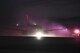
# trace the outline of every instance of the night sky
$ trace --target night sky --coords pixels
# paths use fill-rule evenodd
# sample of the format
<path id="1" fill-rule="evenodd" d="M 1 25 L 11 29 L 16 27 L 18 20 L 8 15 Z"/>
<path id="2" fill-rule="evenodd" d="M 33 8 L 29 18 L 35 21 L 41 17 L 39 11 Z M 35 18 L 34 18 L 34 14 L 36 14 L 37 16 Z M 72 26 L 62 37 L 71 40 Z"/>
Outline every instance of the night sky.
<path id="1" fill-rule="evenodd" d="M 0 49 L 1 47 L 0 51 L 2 48 L 2 51 L 6 52 L 8 51 L 4 51 L 3 48 L 6 48 L 10 53 L 11 49 L 14 52 L 15 52 L 16 50 L 20 49 L 21 49 L 19 53 L 21 52 L 25 52 L 24 50 L 28 48 L 29 49 L 33 49 L 30 51 L 36 50 L 40 51 L 41 49 L 43 52 L 44 48 L 46 51 L 49 50 L 51 51 L 52 48 L 52 51 L 59 50 L 57 49 L 65 51 L 63 50 L 66 49 L 67 51 L 71 51 L 71 50 L 69 49 L 76 49 L 74 50 L 72 50 L 73 51 L 75 51 L 77 49 L 79 48 L 74 47 L 78 44 L 73 44 L 72 46 L 72 39 L 69 39 L 71 40 L 65 38 L 61 39 L 58 38 L 58 39 L 51 38 L 52 36 L 55 37 L 61 36 L 62 37 L 66 37 L 70 36 L 71 37 L 73 33 L 72 34 L 73 31 L 68 30 L 68 27 L 72 28 L 72 27 L 77 26 L 78 26 L 80 30 L 80 4 L 79 0 L 64 0 L 66 1 L 62 0 L 0 0 L 0 16 L 1 14 L 0 19 L 0 36 L 13 36 L 9 38 L 3 37 L 5 38 L 1 37 L 0 38 Z M 44 38 L 43 37 L 41 41 L 36 41 L 36 39 L 34 38 L 29 39 L 27 38 L 28 32 L 31 34 L 35 33 L 36 32 L 37 34 L 38 30 L 37 32 L 32 30 L 33 26 L 31 25 L 32 28 L 30 28 L 26 27 L 28 21 L 35 22 L 43 27 L 44 27 L 42 32 L 52 30 L 52 33 L 51 31 L 49 32 L 51 36 L 50 38 Z M 76 36 L 75 39 L 73 35 L 74 40 L 78 37 L 80 36 Z M 16 37 L 12 37 L 15 36 L 20 36 L 20 38 Z M 41 36 L 47 34 L 42 33 Z M 55 30 L 54 32 L 54 29 L 61 29 L 59 30 Z M 11 48 L 13 48 L 15 49 L 15 51 L 14 50 L 12 49 Z M 10 46 L 10 50 L 10 51 L 9 50 L 8 46 L 9 48 Z M 58 47 L 60 46 L 61 48 Z M 69 46 L 71 47 L 66 47 Z M 26 36 L 24 36 L 25 34 Z M 67 43 L 68 41 L 68 45 Z M 70 42 L 70 46 L 69 44 Z M 71 27 L 70 26 L 71 24 Z M 23 28 L 20 28 L 21 27 Z M 45 29 L 47 30 L 44 30 Z M 48 41 L 49 40 L 51 41 Z M 24 51 L 21 51 L 22 50 Z"/>
<path id="2" fill-rule="evenodd" d="M 27 21 L 26 15 L 30 16 L 28 17 L 34 20 L 38 23 L 43 23 L 47 22 L 52 21 L 56 18 L 56 19 L 59 18 L 64 18 L 77 17 L 75 16 L 80 17 L 80 3 L 79 5 L 80 2 L 77 0 L 64 0 L 66 1 L 62 0 L 2 0 L 1 3 L 1 14 L 2 16 L 0 18 L 0 23 L 1 27 L 3 25 L 15 25 L 16 23 L 20 23 L 21 25 L 25 25 L 26 23 L 26 19 Z"/>

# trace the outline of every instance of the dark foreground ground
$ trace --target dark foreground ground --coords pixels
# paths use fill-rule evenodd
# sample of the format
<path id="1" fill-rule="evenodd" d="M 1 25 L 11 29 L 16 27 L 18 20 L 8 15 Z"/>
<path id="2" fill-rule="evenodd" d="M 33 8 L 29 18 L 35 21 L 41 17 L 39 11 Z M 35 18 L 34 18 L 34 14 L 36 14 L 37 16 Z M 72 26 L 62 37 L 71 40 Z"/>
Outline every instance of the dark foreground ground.
<path id="1" fill-rule="evenodd" d="M 12 37 L 14 36 L 9 37 L 11 36 L 7 36 L 5 37 L 1 36 L 0 39 L 0 52 L 14 53 L 49 53 L 58 52 L 56 53 L 60 52 L 59 53 L 65 52 L 69 53 L 68 52 L 76 53 L 80 53 L 78 52 L 79 46 L 79 40 L 77 41 L 73 38 L 64 38 L 66 37 L 62 38 L 57 38 L 59 37 L 51 38 L 46 37 L 48 38 L 43 38 L 40 40 L 35 39 L 37 38 L 31 37 L 17 37 L 19 36 L 15 37 L 17 36 Z"/>

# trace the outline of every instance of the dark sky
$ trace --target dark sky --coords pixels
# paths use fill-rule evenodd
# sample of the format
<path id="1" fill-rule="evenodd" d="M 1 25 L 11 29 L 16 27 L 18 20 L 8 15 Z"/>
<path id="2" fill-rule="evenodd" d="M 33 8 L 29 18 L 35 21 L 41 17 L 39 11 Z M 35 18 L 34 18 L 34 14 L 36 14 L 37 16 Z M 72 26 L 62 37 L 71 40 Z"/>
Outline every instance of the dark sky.
<path id="1" fill-rule="evenodd" d="M 61 18 L 76 17 L 76 16 L 79 17 L 80 15 L 80 3 L 79 5 L 80 2 L 77 0 L 64 0 L 66 1 L 62 0 L 2 0 L 1 3 L 1 14 L 2 16 L 0 18 L 0 23 L 1 25 L 5 25 L 10 24 L 11 25 L 12 24 L 19 23 L 24 24 L 22 23 L 26 22 L 26 15 L 30 16 L 31 18 L 39 22 L 43 22 L 45 19 L 45 21 L 50 18 L 54 18 L 52 19 L 57 18 Z"/>

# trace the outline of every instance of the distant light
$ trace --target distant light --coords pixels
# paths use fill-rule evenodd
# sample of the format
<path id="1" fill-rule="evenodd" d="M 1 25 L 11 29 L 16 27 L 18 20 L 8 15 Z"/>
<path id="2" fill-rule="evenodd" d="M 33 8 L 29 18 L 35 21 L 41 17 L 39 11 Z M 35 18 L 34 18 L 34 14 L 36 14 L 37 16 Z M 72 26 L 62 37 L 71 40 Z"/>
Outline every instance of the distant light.
<path id="1" fill-rule="evenodd" d="M 79 34 L 80 33 L 79 29 L 76 29 L 75 28 L 74 33 Z"/>
<path id="2" fill-rule="evenodd" d="M 37 25 L 35 22 L 34 25 Z"/>
<path id="3" fill-rule="evenodd" d="M 39 40 L 43 37 L 40 36 L 35 37 Z"/>
<path id="4" fill-rule="evenodd" d="M 19 26 L 19 24 L 16 24 L 16 26 Z"/>
<path id="5" fill-rule="evenodd" d="M 34 34 L 32 35 L 28 35 L 26 36 L 32 37 L 36 37 L 36 39 L 40 40 L 44 37 L 57 37 L 55 36 L 57 35 L 53 34 L 48 33 L 50 34 L 46 34 L 42 31 L 38 31 Z"/>
<path id="6" fill-rule="evenodd" d="M 35 35 L 38 40 L 40 40 L 42 37 L 43 36 L 45 35 L 41 32 L 37 32 Z"/>

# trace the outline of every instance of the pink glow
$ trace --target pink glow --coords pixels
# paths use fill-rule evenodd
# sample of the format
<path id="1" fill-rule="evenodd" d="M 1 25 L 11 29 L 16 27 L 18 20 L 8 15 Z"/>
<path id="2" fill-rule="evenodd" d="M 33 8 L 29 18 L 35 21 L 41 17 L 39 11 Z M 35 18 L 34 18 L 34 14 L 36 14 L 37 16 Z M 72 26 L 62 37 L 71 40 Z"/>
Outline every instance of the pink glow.
<path id="1" fill-rule="evenodd" d="M 78 34 L 80 32 L 79 29 L 75 29 L 74 32 L 74 33 Z"/>

